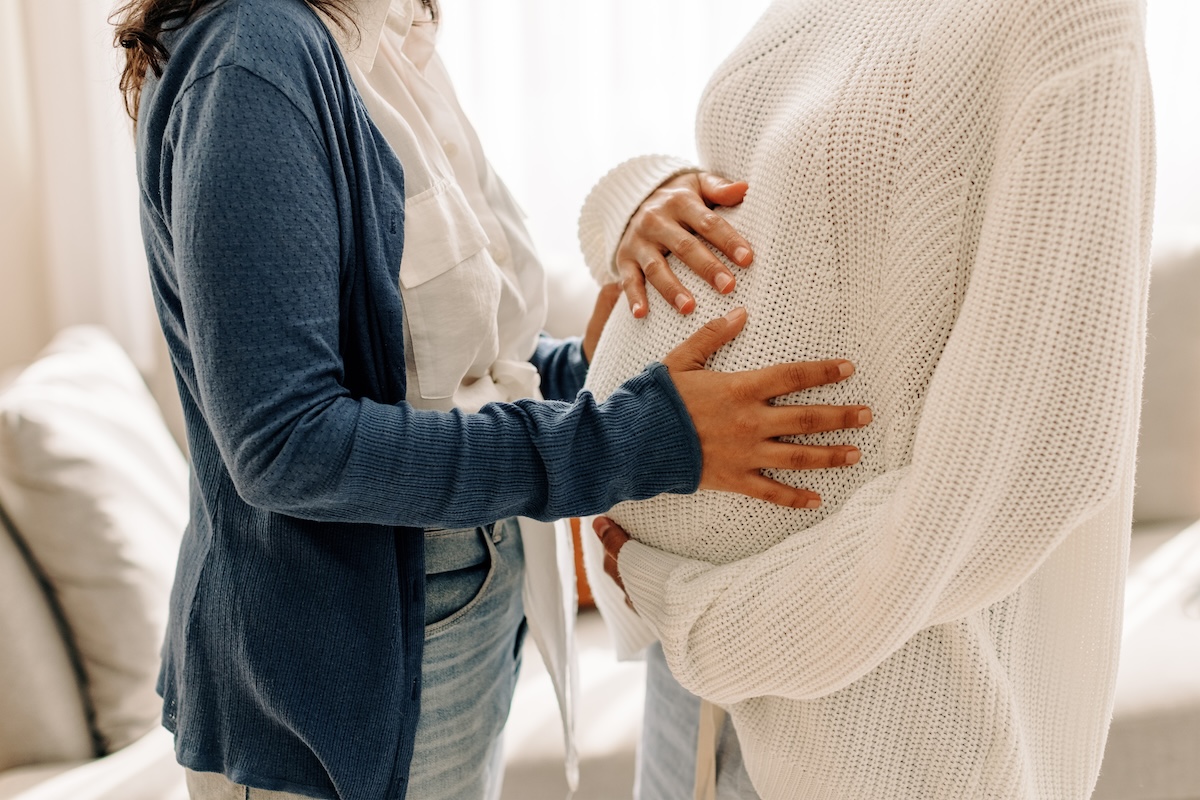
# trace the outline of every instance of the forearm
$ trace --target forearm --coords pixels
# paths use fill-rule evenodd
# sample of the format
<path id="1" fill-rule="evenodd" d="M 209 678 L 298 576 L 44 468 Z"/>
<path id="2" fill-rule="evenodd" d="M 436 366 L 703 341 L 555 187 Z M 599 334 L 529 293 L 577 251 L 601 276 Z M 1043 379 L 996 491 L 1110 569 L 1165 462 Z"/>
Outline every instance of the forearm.
<path id="1" fill-rule="evenodd" d="M 228 449 L 251 454 L 230 464 L 239 491 L 248 502 L 277 512 L 310 519 L 416 526 L 467 527 L 514 515 L 548 519 L 597 513 L 625 499 L 650 497 L 665 491 L 693 492 L 699 477 L 700 455 L 688 417 L 661 365 L 643 372 L 602 405 L 585 392 L 572 404 L 528 401 L 487 405 L 477 414 L 416 411 L 405 404 L 390 406 L 346 397 L 314 413 L 301 415 L 285 432 L 246 431 L 240 446 Z"/>
<path id="2" fill-rule="evenodd" d="M 548 400 L 572 401 L 582 389 L 587 376 L 588 365 L 583 352 L 581 338 L 571 337 L 564 340 L 558 340 L 542 334 L 539 338 L 535 351 L 530 361 L 538 371 L 541 378 L 541 394 Z"/>

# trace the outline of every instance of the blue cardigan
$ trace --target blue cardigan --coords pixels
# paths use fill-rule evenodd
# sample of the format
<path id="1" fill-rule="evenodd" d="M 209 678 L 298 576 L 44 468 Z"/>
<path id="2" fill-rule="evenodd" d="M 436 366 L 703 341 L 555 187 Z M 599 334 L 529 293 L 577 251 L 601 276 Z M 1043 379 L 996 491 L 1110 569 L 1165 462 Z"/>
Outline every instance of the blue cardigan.
<path id="1" fill-rule="evenodd" d="M 159 686 L 180 762 L 193 770 L 221 772 L 237 783 L 315 797 L 372 800 L 404 797 L 419 703 L 424 594 L 423 526 L 475 526 L 516 514 L 545 519 L 602 512 L 620 501 L 697 489 L 701 459 L 695 430 L 663 366 L 654 364 L 602 404 L 579 390 L 583 369 L 577 345 L 542 342 L 534 358 L 547 396 L 571 400 L 489 405 L 476 414 L 417 411 L 406 405 L 401 300 L 397 286 L 404 231 L 403 169 L 364 109 L 339 52 L 323 23 L 300 0 L 224 0 L 169 35 L 165 71 L 143 87 L 137 144 L 143 230 L 156 302 L 184 407 L 192 463 L 190 520 L 180 552 Z"/>

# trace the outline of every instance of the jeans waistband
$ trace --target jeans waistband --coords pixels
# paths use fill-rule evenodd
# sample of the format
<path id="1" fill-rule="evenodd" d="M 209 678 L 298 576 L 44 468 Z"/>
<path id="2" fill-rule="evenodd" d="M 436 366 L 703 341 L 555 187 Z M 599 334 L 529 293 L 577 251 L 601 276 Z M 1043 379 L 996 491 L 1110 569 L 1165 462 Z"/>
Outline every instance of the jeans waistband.
<path id="1" fill-rule="evenodd" d="M 486 542 L 487 536 L 495 540 L 497 522 L 484 526 L 472 528 L 452 529 L 430 528 L 425 530 L 425 556 L 426 574 L 430 575 L 465 569 L 487 563 L 489 559 L 489 552 Z"/>

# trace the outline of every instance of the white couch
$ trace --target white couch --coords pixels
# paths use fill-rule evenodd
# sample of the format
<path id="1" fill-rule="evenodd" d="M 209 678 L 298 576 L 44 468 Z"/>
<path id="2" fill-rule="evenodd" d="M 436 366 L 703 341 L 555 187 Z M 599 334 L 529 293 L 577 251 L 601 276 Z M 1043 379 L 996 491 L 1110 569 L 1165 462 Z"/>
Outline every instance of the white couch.
<path id="1" fill-rule="evenodd" d="M 152 690 L 157 658 L 146 648 L 160 638 L 175 549 L 186 512 L 186 476 L 182 460 L 137 372 L 104 331 L 84 328 L 65 331 L 15 386 L 0 387 L 0 544 L 0 778 L 0 800 L 186 800 L 181 770 L 174 762 L 169 735 L 157 726 L 158 706 Z M 1127 608 L 1128 621 L 1115 714 L 1096 800 L 1200 800 L 1200 333 L 1200 251 L 1156 267 L 1152 301 L 1139 483 Z"/>
<path id="2" fill-rule="evenodd" d="M 187 513 L 187 467 L 139 373 L 112 338 L 101 329 L 82 327 L 63 331 L 39 358 L 0 394 L 0 661 L 0 798 L 28 800 L 186 799 L 182 771 L 174 761 L 171 738 L 158 726 L 161 704 L 153 688 L 176 554 Z"/>

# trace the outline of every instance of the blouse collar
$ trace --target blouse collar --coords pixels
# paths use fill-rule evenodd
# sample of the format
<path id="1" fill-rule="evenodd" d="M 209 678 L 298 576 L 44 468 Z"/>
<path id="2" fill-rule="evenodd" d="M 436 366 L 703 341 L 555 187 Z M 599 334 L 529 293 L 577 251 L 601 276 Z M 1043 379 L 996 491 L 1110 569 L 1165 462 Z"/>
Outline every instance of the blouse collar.
<path id="1" fill-rule="evenodd" d="M 414 16 L 414 0 L 358 0 L 355 4 L 356 13 L 353 25 L 347 31 L 335 22 L 330 28 L 345 57 L 352 60 L 365 72 L 370 72 L 374 65 L 385 25 L 391 27 L 402 39 L 406 38 L 412 27 Z"/>

